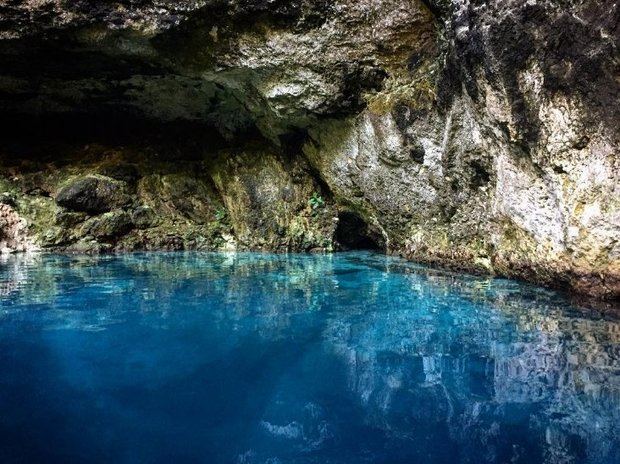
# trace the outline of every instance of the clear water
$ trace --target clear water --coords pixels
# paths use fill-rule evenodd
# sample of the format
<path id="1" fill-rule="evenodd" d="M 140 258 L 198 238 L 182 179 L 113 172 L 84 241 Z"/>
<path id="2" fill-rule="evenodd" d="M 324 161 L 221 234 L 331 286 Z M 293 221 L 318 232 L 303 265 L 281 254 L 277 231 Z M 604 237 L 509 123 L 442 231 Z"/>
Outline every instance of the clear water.
<path id="1" fill-rule="evenodd" d="M 12 257 L 0 263 L 0 462 L 36 463 L 446 463 L 620 463 L 620 321 L 612 316 L 579 310 L 553 292 L 506 280 L 495 280 L 444 273 L 383 256 L 360 252 L 331 255 L 189 254 L 141 254 L 101 258 L 50 256 Z"/>

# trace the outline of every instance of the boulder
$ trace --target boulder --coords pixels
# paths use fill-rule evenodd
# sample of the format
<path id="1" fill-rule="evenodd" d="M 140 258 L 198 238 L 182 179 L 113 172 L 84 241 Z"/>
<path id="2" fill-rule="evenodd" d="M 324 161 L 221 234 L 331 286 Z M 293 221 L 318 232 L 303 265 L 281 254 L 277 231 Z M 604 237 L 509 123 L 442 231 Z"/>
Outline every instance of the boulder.
<path id="1" fill-rule="evenodd" d="M 92 214 L 100 214 L 125 205 L 131 200 L 126 191 L 126 184 L 107 177 L 102 176 L 88 175 L 90 176 L 79 177 L 74 179 L 60 189 L 56 197 L 57 204 L 70 210 Z"/>

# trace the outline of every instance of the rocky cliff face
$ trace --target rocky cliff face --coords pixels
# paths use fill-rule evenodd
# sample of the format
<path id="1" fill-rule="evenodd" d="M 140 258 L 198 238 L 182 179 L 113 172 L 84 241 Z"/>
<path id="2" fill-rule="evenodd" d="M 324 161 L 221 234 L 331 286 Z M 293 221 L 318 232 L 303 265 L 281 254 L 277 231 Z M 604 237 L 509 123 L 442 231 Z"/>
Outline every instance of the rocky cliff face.
<path id="1" fill-rule="evenodd" d="M 185 0 L 129 0 L 114 2 L 42 0 L 0 5 L 0 109 L 3 124 L 1 217 L 23 226 L 3 226 L 0 238 L 5 249 L 42 248 L 85 251 L 148 249 L 202 249 L 331 250 L 346 247 L 371 247 L 454 268 L 522 278 L 608 299 L 620 297 L 620 210 L 619 5 L 591 0 L 380 0 Z"/>

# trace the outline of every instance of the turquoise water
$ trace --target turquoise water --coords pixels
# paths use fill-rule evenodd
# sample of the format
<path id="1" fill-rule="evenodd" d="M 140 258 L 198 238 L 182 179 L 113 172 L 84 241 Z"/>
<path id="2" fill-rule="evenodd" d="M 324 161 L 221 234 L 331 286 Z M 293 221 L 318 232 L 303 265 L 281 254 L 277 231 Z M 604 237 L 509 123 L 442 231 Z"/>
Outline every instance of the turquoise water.
<path id="1" fill-rule="evenodd" d="M 6 258 L 0 266 L 0 462 L 49 463 L 461 463 L 620 463 L 620 319 L 572 307 L 556 293 L 520 283 L 445 273 L 376 254 L 357 252 L 332 255 L 188 254 L 142 254 L 102 257 L 26 256 Z"/>

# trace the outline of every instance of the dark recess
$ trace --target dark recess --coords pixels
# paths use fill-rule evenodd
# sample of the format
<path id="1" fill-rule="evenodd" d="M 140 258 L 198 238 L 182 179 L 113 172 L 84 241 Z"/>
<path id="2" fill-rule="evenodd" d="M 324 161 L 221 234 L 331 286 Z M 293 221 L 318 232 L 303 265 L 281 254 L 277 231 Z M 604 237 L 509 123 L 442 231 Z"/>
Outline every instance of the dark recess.
<path id="1" fill-rule="evenodd" d="M 225 148 L 252 143 L 267 143 L 255 127 L 238 134 L 233 141 L 225 140 L 216 129 L 205 122 L 180 120 L 167 122 L 147 119 L 130 111 L 121 111 L 115 108 L 107 111 L 76 113 L 61 113 L 38 115 L 0 113 L 0 137 L 4 144 L 5 152 L 20 156 L 16 163 L 30 159 L 40 162 L 62 162 L 67 146 L 85 145 L 96 143 L 102 143 L 107 146 L 127 146 L 136 147 L 143 152 L 149 147 L 158 147 L 162 159 L 199 160 L 203 158 L 205 150 L 212 152 Z M 121 175 L 132 177 L 132 173 L 125 173 Z M 117 177 L 121 173 L 114 173 L 113 177 Z M 0 158 L 6 156 L 0 153 Z"/>
<path id="2" fill-rule="evenodd" d="M 340 250 L 344 251 L 353 250 L 372 250 L 386 252 L 386 246 L 385 241 L 379 230 L 370 225 L 358 214 L 352 211 L 343 211 L 339 213 L 339 220 L 336 232 L 336 241 Z"/>

